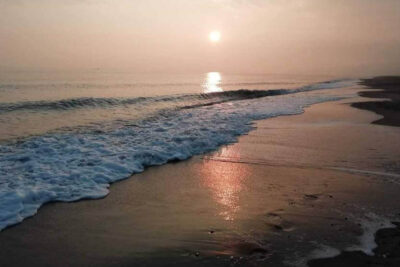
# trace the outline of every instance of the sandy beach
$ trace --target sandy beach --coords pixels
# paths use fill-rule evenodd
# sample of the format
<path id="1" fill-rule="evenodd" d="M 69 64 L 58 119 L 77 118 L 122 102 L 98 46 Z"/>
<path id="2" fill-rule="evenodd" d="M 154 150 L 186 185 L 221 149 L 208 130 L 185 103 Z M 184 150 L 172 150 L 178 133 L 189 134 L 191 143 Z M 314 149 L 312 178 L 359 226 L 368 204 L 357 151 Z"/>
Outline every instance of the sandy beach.
<path id="1" fill-rule="evenodd" d="M 184 161 L 151 168 L 126 180 L 112 185 L 110 194 L 101 200 L 46 204 L 35 216 L 0 232 L 0 266 L 189 266 L 304 266 L 312 258 L 332 256 L 352 247 L 361 252 L 341 257 L 339 262 L 361 267 L 374 247 L 374 234 L 376 230 L 390 226 L 390 222 L 399 221 L 400 159 L 400 128 L 370 123 L 383 118 L 374 112 L 353 108 L 372 100 L 364 97 L 355 97 L 350 99 L 313 105 L 300 115 L 278 117 L 257 122 L 253 131 L 239 139 L 237 143 L 222 147 L 218 151 Z M 382 259 L 380 265 L 395 266 L 399 261 L 398 254 L 392 257 L 381 251 L 374 256 Z M 310 266 L 338 266 L 336 259 L 311 261 Z M 362 85 L 351 88 L 337 90 L 349 94 L 367 90 Z M 396 235 L 390 232 L 389 237 Z"/>

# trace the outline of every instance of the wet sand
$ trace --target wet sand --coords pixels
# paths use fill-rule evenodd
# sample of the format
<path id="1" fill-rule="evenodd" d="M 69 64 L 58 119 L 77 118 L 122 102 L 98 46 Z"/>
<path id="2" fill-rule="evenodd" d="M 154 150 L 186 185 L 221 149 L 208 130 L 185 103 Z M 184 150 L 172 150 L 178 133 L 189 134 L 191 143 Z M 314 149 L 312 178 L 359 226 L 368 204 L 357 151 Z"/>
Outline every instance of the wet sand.
<path id="1" fill-rule="evenodd" d="M 37 215 L 0 233 L 0 266 L 229 266 L 279 266 L 304 265 L 311 257 L 327 255 L 315 252 L 327 247 L 343 250 L 353 245 L 357 246 L 368 223 L 399 220 L 400 183 L 400 128 L 370 124 L 382 117 L 374 113 L 350 107 L 352 102 L 369 100 L 365 98 L 357 97 L 352 99 L 314 105 L 306 109 L 305 114 L 280 117 L 257 122 L 255 130 L 240 138 L 238 143 L 226 146 L 213 153 L 195 157 L 190 160 L 151 168 L 124 181 L 112 185 L 110 194 L 105 199 L 72 203 L 56 203 L 45 205 Z M 339 89 L 356 94 L 361 88 Z"/>
<path id="2" fill-rule="evenodd" d="M 373 250 L 373 255 L 368 255 L 361 251 L 344 251 L 335 257 L 311 260 L 308 265 L 311 267 L 348 266 L 400 266 L 400 222 L 392 222 L 393 225 L 389 228 L 383 228 L 378 230 L 374 236 L 376 246 Z M 361 84 L 367 88 L 376 90 L 362 91 L 358 93 L 360 96 L 378 99 L 374 101 L 369 101 L 352 103 L 353 107 L 372 111 L 384 117 L 374 121 L 371 123 L 392 126 L 400 126 L 400 76 L 384 76 L 362 80 Z"/>

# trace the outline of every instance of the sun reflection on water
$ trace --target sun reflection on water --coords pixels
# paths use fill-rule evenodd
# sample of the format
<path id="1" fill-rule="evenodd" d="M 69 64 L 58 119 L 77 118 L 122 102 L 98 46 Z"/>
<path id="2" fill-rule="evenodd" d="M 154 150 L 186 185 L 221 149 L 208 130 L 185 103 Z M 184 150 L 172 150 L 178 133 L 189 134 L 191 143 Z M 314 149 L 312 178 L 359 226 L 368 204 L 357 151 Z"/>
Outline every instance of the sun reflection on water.
<path id="1" fill-rule="evenodd" d="M 208 72 L 206 76 L 205 81 L 203 85 L 204 91 L 204 93 L 221 92 L 224 90 L 218 85 L 221 83 L 221 74 L 218 72 Z"/>
<path id="2" fill-rule="evenodd" d="M 233 221 L 236 215 L 240 210 L 240 194 L 244 187 L 243 183 L 248 175 L 248 170 L 246 164 L 241 164 L 225 162 L 221 162 L 210 160 L 206 160 L 203 165 L 202 172 L 204 185 L 210 189 L 211 189 L 213 198 L 221 207 L 219 214 L 226 220 Z"/>

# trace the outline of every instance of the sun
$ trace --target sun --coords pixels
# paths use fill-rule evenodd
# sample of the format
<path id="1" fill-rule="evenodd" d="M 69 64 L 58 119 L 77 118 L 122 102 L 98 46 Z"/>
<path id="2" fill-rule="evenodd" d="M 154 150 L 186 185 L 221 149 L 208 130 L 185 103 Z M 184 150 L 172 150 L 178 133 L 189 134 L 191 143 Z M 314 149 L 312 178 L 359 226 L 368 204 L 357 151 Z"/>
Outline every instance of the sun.
<path id="1" fill-rule="evenodd" d="M 221 37 L 221 35 L 219 31 L 212 31 L 211 33 L 210 31 L 209 37 L 210 41 L 215 43 L 220 41 Z"/>

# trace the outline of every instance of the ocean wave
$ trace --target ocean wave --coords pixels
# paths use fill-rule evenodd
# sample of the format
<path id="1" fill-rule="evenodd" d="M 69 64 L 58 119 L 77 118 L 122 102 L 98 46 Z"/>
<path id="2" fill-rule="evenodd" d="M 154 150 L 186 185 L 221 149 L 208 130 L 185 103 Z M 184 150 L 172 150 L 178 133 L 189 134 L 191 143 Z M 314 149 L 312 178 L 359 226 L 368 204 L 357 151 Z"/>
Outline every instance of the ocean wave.
<path id="1" fill-rule="evenodd" d="M 169 102 L 178 106 L 180 102 L 186 101 L 183 108 L 198 107 L 204 105 L 208 105 L 217 104 L 229 101 L 241 100 L 257 98 L 269 96 L 280 95 L 315 90 L 330 88 L 341 86 L 349 80 L 336 80 L 319 83 L 295 89 L 258 90 L 251 90 L 245 89 L 219 92 L 204 94 L 193 94 L 166 96 L 148 97 L 124 98 L 94 98 L 90 97 L 69 99 L 65 99 L 54 101 L 28 101 L 12 103 L 0 103 L 0 114 L 15 111 L 29 111 L 68 110 L 80 108 L 104 108 L 120 106 L 137 105 L 142 105 L 151 104 L 157 102 Z M 188 101 L 192 101 L 194 103 L 188 103 Z"/>
<path id="2" fill-rule="evenodd" d="M 42 204 L 52 201 L 71 201 L 100 198 L 108 194 L 109 184 L 143 171 L 145 167 L 164 164 L 170 161 L 187 159 L 192 156 L 211 151 L 224 144 L 235 142 L 238 136 L 249 132 L 252 128 L 252 121 L 282 115 L 298 114 L 302 112 L 304 107 L 315 103 L 340 99 L 336 97 L 315 93 L 292 96 L 283 94 L 277 96 L 264 98 L 258 97 L 262 92 L 240 91 L 236 93 L 232 92 L 220 93 L 225 97 L 232 94 L 236 97 L 241 94 L 247 97 L 243 100 L 189 109 L 172 109 L 152 119 L 137 121 L 105 131 L 101 131 L 50 133 L 20 141 L 0 145 L 0 230 L 35 214 Z M 318 88 L 334 88 L 344 86 L 343 81 L 304 88 L 298 91 L 306 91 Z"/>

